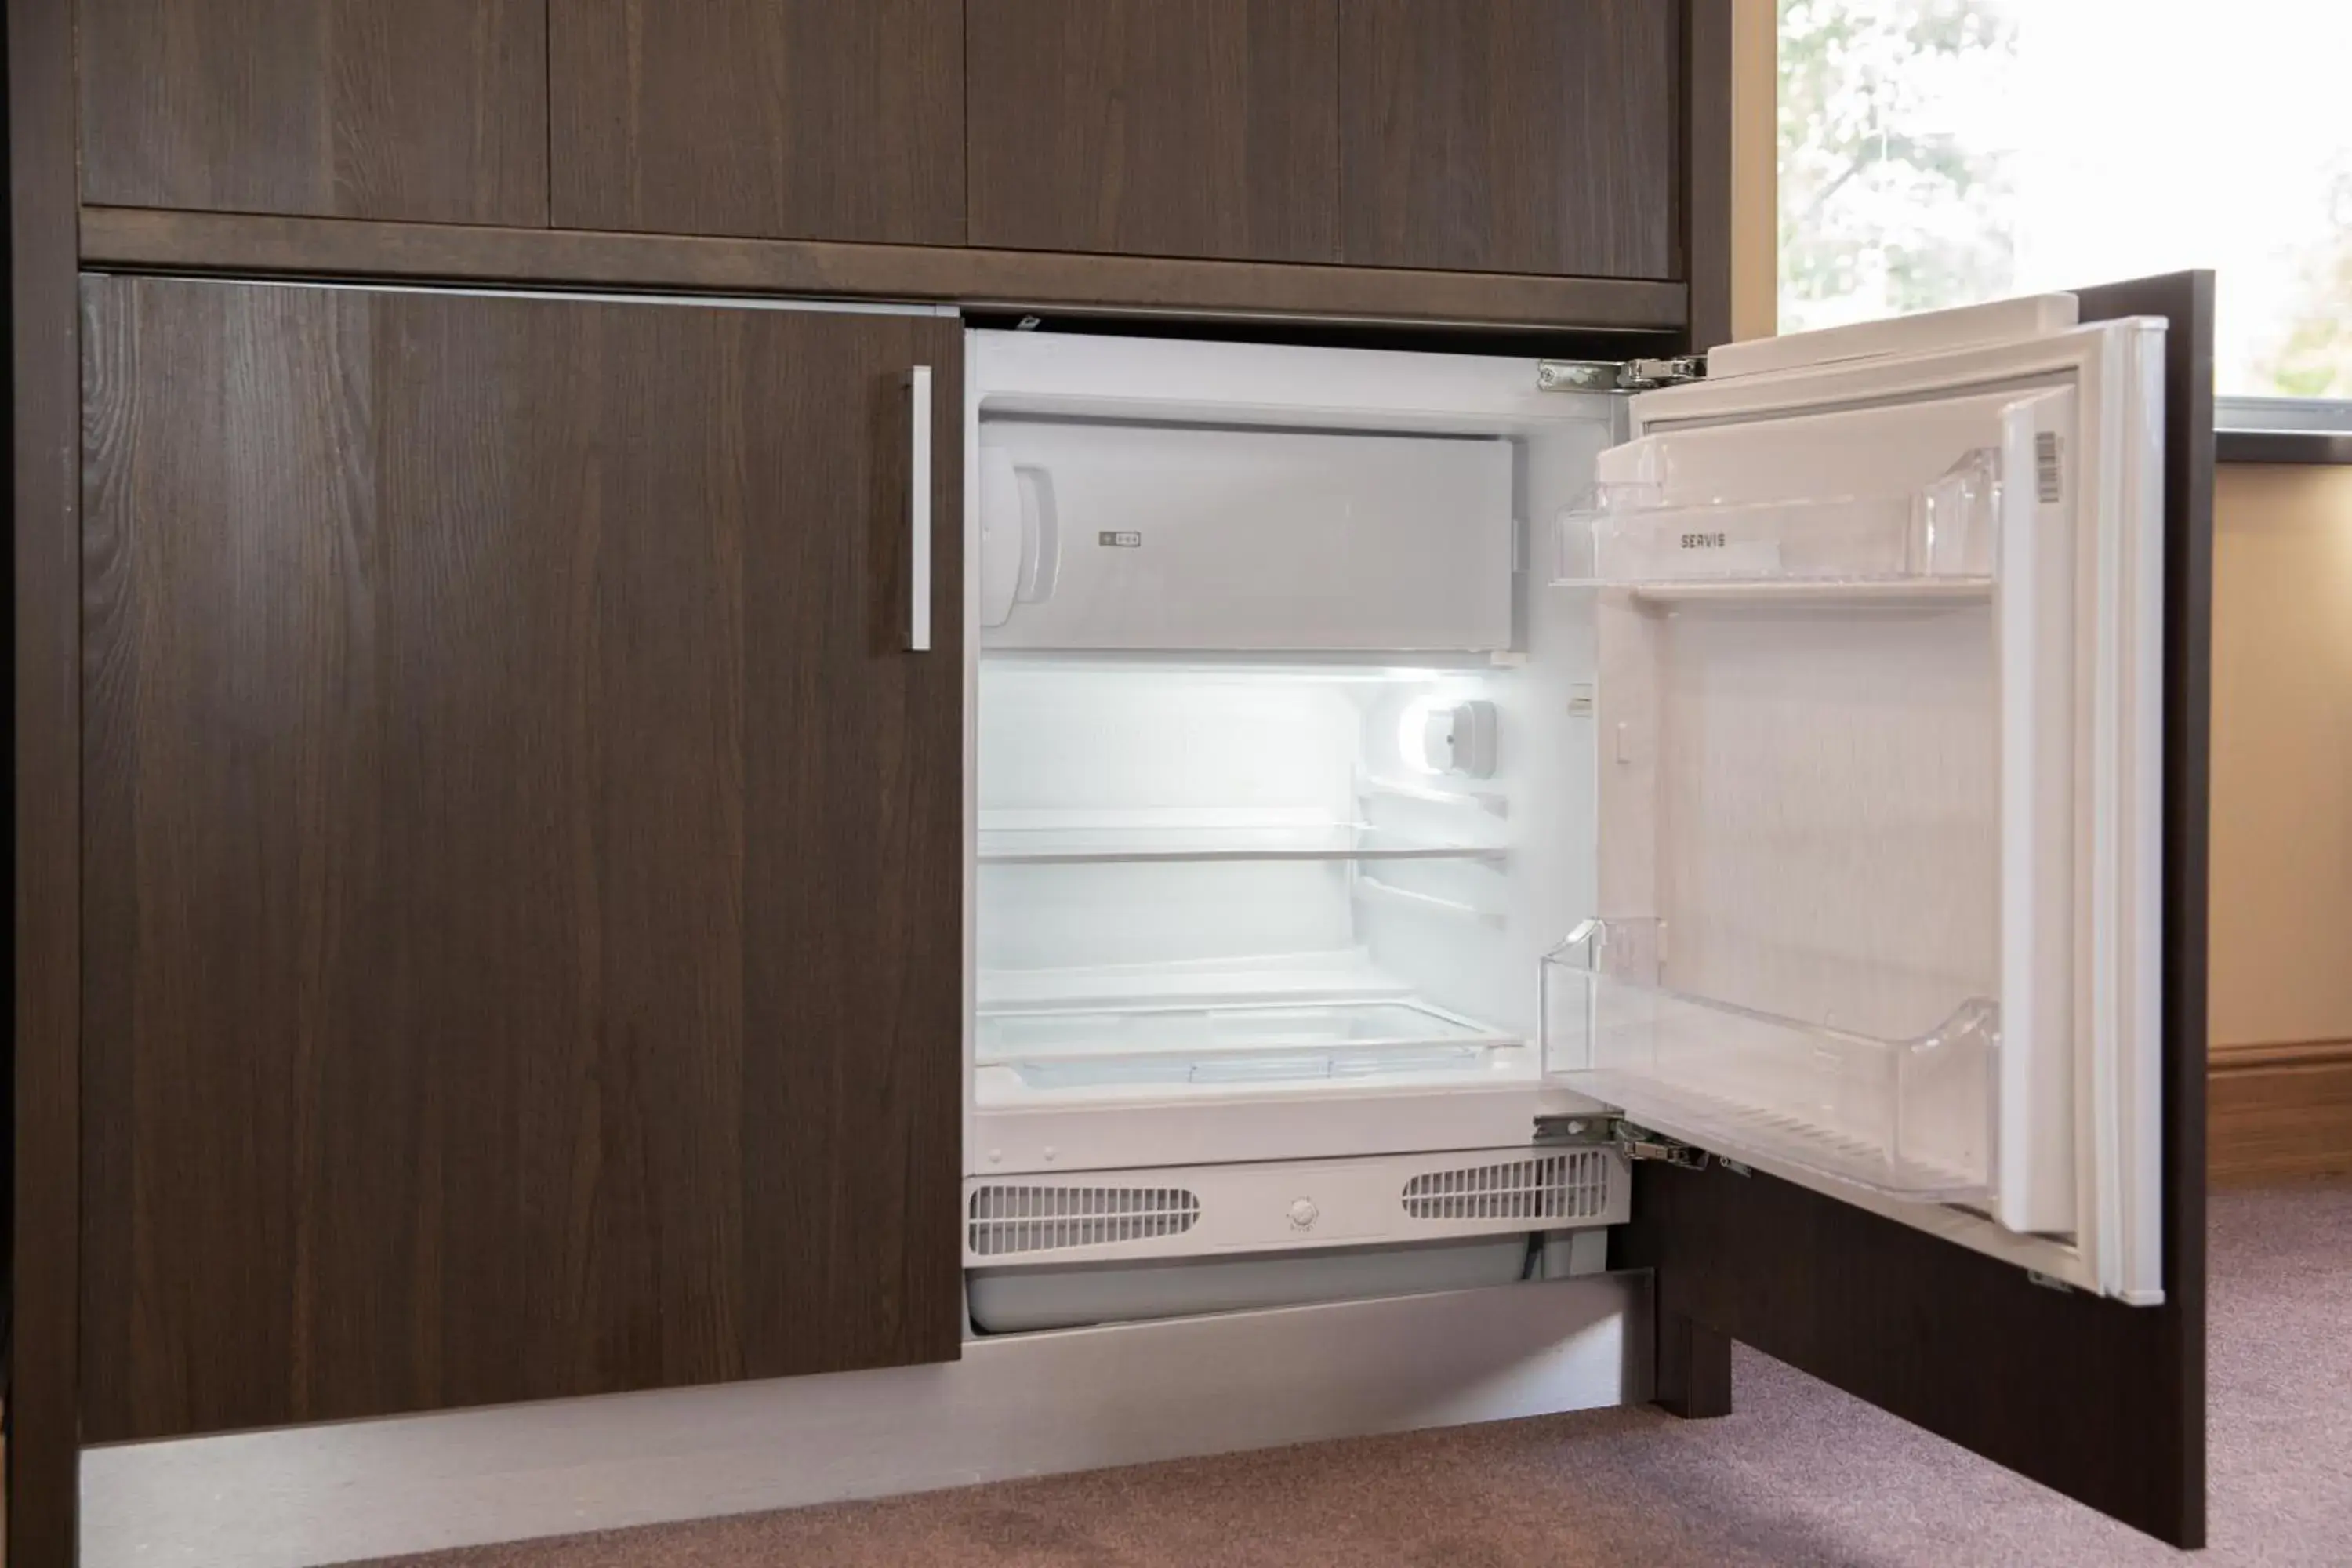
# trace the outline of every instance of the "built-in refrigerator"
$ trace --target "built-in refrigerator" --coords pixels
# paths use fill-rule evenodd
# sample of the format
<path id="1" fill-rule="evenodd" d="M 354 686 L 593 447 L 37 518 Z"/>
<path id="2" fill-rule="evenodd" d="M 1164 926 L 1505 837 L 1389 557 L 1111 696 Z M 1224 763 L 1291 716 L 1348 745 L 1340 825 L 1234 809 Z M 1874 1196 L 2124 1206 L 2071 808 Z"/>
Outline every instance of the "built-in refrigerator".
<path id="1" fill-rule="evenodd" d="M 968 1002 L 964 1247 L 974 1329 L 990 1332 L 1482 1283 L 1602 1268 L 1635 1157 L 1717 1161 L 1786 1177 L 2090 1291 L 2158 1300 L 2161 321 L 2078 323 L 2064 294 L 1719 349 L 1699 368 L 1047 331 L 973 331 L 967 363 Z"/>

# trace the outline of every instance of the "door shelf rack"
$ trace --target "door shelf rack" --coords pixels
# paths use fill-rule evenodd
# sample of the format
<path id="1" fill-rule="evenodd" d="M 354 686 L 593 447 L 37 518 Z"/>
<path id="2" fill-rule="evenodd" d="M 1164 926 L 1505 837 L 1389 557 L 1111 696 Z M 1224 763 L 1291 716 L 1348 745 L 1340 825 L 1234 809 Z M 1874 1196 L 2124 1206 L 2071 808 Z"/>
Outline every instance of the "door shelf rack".
<path id="1" fill-rule="evenodd" d="M 1557 516 L 1559 585 L 1629 587 L 1662 595 L 1706 585 L 1720 593 L 1781 595 L 1834 587 L 1842 596 L 1990 592 L 2003 493 L 2001 455 L 1996 448 L 1971 449 L 1932 481 L 1894 493 L 1689 498 L 1670 483 L 1639 479 L 1601 483 Z M 1589 562 L 1589 574 L 1568 569 Z"/>
<path id="2" fill-rule="evenodd" d="M 1963 999 L 1931 1029 L 1906 1038 L 1889 1038 L 1681 992 L 1659 983 L 1656 921 L 1588 921 L 1542 963 L 1541 1011 L 1546 1068 L 1568 1086 L 1621 1109 L 1634 1121 L 1703 1148 L 1731 1148 L 1894 1198 L 1965 1204 L 1990 1194 L 1994 1072 L 2000 1043 L 2000 1008 L 1987 998 Z"/>

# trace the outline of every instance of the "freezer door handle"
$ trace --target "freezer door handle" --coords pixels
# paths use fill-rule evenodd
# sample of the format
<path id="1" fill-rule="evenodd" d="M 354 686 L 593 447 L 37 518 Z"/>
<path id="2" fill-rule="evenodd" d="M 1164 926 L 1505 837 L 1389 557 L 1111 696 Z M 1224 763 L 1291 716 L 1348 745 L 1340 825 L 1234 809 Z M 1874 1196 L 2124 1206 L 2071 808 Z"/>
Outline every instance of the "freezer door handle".
<path id="1" fill-rule="evenodd" d="M 910 652 L 928 652 L 932 647 L 930 621 L 932 532 L 931 507 L 932 423 L 931 366 L 916 364 L 908 374 L 910 395 L 910 467 L 908 500 L 909 544 L 908 571 L 910 601 L 908 647 Z"/>

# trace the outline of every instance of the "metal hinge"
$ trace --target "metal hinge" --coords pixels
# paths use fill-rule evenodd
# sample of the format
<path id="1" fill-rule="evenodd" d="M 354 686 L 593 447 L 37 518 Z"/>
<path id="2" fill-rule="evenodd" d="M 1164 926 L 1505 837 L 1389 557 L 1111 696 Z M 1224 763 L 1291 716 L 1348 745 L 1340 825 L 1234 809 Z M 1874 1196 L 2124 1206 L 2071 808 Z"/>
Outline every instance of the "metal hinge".
<path id="1" fill-rule="evenodd" d="M 1620 1152 L 1631 1161 L 1654 1161 L 1694 1170 L 1706 1168 L 1708 1159 L 1706 1152 L 1675 1139 L 1618 1118 L 1613 1124 L 1613 1141 Z"/>
<path id="2" fill-rule="evenodd" d="M 1629 1160 L 1661 1162 L 1690 1169 L 1704 1169 L 1709 1158 L 1705 1152 L 1619 1117 L 1598 1113 L 1587 1115 L 1553 1115 L 1536 1118 L 1535 1142 L 1549 1146 L 1565 1145 L 1613 1148 Z"/>
<path id="3" fill-rule="evenodd" d="M 1544 360 L 1538 366 L 1538 390 L 1567 392 L 1636 392 L 1703 379 L 1707 367 L 1704 354 L 1613 362 Z"/>
<path id="4" fill-rule="evenodd" d="M 1640 391 L 1704 379 L 1708 369 L 1706 355 L 1685 355 L 1662 358 L 1638 359 L 1626 362 L 1619 379 L 1619 385 L 1627 391 Z"/>

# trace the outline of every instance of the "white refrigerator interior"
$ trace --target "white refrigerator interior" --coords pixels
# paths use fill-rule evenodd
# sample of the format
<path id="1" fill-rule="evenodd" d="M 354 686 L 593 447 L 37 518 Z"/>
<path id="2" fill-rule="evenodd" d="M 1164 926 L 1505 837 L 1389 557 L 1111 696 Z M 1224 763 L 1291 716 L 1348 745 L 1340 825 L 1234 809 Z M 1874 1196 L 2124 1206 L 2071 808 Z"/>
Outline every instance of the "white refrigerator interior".
<path id="1" fill-rule="evenodd" d="M 2075 327 L 2061 296 L 1997 321 L 1907 327 L 1890 353 L 1843 333 L 1824 363 L 1781 344 L 1769 369 L 1642 395 L 1543 391 L 1529 360 L 1037 333 L 973 332 L 969 364 L 972 893 L 966 1253 L 982 1328 L 1016 1328 L 1519 1278 L 1540 1235 L 1622 1220 L 1627 1183 L 1608 1112 L 2087 1287 L 2145 1300 L 2154 1286 L 2153 691 L 2153 326 Z"/>

